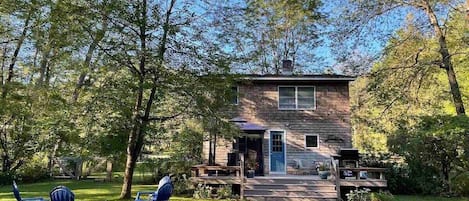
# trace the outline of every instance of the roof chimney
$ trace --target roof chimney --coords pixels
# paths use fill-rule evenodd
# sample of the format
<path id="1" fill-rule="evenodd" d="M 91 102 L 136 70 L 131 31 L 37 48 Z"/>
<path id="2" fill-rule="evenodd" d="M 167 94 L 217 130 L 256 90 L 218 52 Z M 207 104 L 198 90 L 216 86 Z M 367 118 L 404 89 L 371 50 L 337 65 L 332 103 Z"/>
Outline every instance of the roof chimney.
<path id="1" fill-rule="evenodd" d="M 282 73 L 286 75 L 292 75 L 293 69 L 292 60 L 286 59 L 287 60 L 282 60 Z"/>

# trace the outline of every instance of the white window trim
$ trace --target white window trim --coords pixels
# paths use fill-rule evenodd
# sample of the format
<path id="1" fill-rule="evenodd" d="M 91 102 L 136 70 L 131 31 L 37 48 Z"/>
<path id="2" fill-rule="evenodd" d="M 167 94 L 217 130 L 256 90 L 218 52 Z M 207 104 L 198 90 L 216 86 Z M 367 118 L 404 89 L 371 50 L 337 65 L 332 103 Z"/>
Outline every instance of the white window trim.
<path id="1" fill-rule="evenodd" d="M 236 103 L 230 103 L 234 105 L 239 105 L 239 86 L 236 86 L 236 95 L 235 93 L 236 97 Z"/>
<path id="2" fill-rule="evenodd" d="M 320 139 L 318 134 L 305 134 L 304 137 L 304 146 L 306 150 L 315 149 L 319 149 L 320 145 Z M 306 137 L 308 136 L 316 136 L 317 138 L 317 147 L 307 147 Z"/>
<path id="3" fill-rule="evenodd" d="M 277 96 L 278 110 L 316 110 L 316 86 L 312 85 L 279 85 L 277 88 Z M 298 108 L 298 87 L 313 87 L 313 91 L 314 99 L 313 108 Z M 295 89 L 295 108 L 280 108 L 280 88 L 282 87 L 294 87 Z"/>

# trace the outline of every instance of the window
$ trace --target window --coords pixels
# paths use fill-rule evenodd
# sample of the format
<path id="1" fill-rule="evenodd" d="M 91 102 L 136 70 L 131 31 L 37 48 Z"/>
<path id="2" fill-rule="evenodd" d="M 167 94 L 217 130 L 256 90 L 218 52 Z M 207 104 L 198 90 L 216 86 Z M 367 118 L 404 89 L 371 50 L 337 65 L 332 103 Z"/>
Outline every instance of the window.
<path id="1" fill-rule="evenodd" d="M 319 139 L 318 135 L 305 135 L 305 147 L 308 148 L 318 148 L 319 146 Z"/>
<path id="2" fill-rule="evenodd" d="M 315 90 L 314 86 L 282 86 L 278 88 L 279 90 L 279 109 L 300 109 L 298 110 L 307 109 L 315 109 Z"/>
<path id="3" fill-rule="evenodd" d="M 236 86 L 232 87 L 231 88 L 231 103 L 235 105 L 238 105 L 238 87 Z"/>
<path id="4" fill-rule="evenodd" d="M 271 131 L 271 152 L 283 152 L 283 132 L 281 131 Z"/>

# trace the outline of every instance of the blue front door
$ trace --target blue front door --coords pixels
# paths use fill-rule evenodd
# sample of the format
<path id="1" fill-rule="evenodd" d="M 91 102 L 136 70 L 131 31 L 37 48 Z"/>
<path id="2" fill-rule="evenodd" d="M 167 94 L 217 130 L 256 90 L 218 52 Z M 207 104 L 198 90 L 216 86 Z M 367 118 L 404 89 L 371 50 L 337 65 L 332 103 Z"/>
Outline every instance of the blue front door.
<path id="1" fill-rule="evenodd" d="M 273 173 L 280 173 L 284 174 L 285 172 L 285 144 L 284 142 L 285 132 L 281 131 L 271 131 L 270 134 L 270 172 Z"/>

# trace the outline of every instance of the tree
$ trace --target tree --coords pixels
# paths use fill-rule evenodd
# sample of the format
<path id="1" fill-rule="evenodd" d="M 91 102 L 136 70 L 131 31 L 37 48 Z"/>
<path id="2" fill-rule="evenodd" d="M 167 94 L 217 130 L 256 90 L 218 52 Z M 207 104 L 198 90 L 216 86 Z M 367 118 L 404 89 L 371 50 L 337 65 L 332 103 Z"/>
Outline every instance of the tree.
<path id="1" fill-rule="evenodd" d="M 444 18 L 461 14 L 462 6 L 462 1 L 435 1 L 425 0 L 403 1 L 346 1 L 344 5 L 347 5 L 342 14 L 338 16 L 340 23 L 337 41 L 354 49 L 358 48 L 371 47 L 370 49 L 375 50 L 377 45 L 381 42 L 389 40 L 401 40 L 393 44 L 396 46 L 389 46 L 380 52 L 384 56 L 394 51 L 401 44 L 400 42 L 405 42 L 408 38 L 395 38 L 394 31 L 403 25 L 397 20 L 411 13 L 417 17 L 407 20 L 407 23 L 412 25 L 415 30 L 430 36 L 437 41 L 437 47 L 434 55 L 432 59 L 422 63 L 421 52 L 428 50 L 429 46 L 420 46 L 414 51 L 408 53 L 401 58 L 407 58 L 414 60 L 414 62 L 392 66 L 387 66 L 389 71 L 398 71 L 408 68 L 413 68 L 417 65 L 425 66 L 428 69 L 443 69 L 446 73 L 454 107 L 458 115 L 464 115 L 465 111 L 460 88 L 456 76 L 453 63 L 454 61 L 453 56 L 460 52 L 450 50 L 448 45 L 447 34 L 452 31 L 450 26 L 447 26 L 448 19 Z M 421 76 L 425 76 L 424 71 L 423 70 L 411 80 L 414 80 Z M 343 42 L 344 38 L 354 42 Z M 457 12 L 452 13 L 454 6 Z M 343 51 L 351 48 L 342 48 Z M 401 90 L 405 90 L 405 86 L 403 86 Z M 380 55 L 376 58 L 382 58 Z"/>
<path id="2" fill-rule="evenodd" d="M 441 172 L 439 176 L 443 182 L 441 185 L 446 192 L 450 192 L 449 186 L 450 182 L 450 173 L 459 166 L 465 169 L 464 164 L 467 164 L 467 136 L 469 133 L 468 117 L 464 116 L 434 116 L 430 117 L 422 117 L 415 127 L 401 126 L 391 138 L 391 141 L 398 141 L 392 144 L 391 150 L 405 157 L 406 162 L 410 165 L 418 165 L 420 168 L 435 169 Z"/>
<path id="3" fill-rule="evenodd" d="M 275 0 L 271 1 L 251 0 L 245 0 L 235 7 L 224 7 L 220 10 L 232 13 L 231 18 L 227 19 L 227 25 L 223 31 L 225 40 L 229 41 L 229 47 L 235 50 L 235 53 L 239 59 L 237 64 L 240 71 L 247 71 L 265 74 L 279 74 L 282 67 L 282 61 L 287 59 L 292 60 L 296 71 L 300 72 L 308 69 L 302 67 L 306 67 L 315 61 L 310 51 L 316 47 L 319 41 L 319 22 L 323 15 L 318 11 L 321 5 L 321 1 L 315 0 L 300 1 L 294 0 Z"/>
<path id="4" fill-rule="evenodd" d="M 140 0 L 131 2 L 125 1 L 119 1 L 108 16 L 110 34 L 105 39 L 99 50 L 104 52 L 107 65 L 117 72 L 128 71 L 122 78 L 127 80 L 133 100 L 126 106 L 131 112 L 128 128 L 128 134 L 124 180 L 121 193 L 121 198 L 130 198 L 133 175 L 137 160 L 148 137 L 159 135 L 160 128 L 168 121 L 188 116 L 198 94 L 204 95 L 203 90 L 197 91 L 192 87 L 199 76 L 208 72 L 215 72 L 221 75 L 229 71 L 228 63 L 222 50 L 208 33 L 204 32 L 209 22 L 197 21 L 197 19 L 212 19 L 204 16 L 204 12 L 199 9 L 196 14 L 194 5 L 190 2 L 172 0 L 168 2 Z"/>

